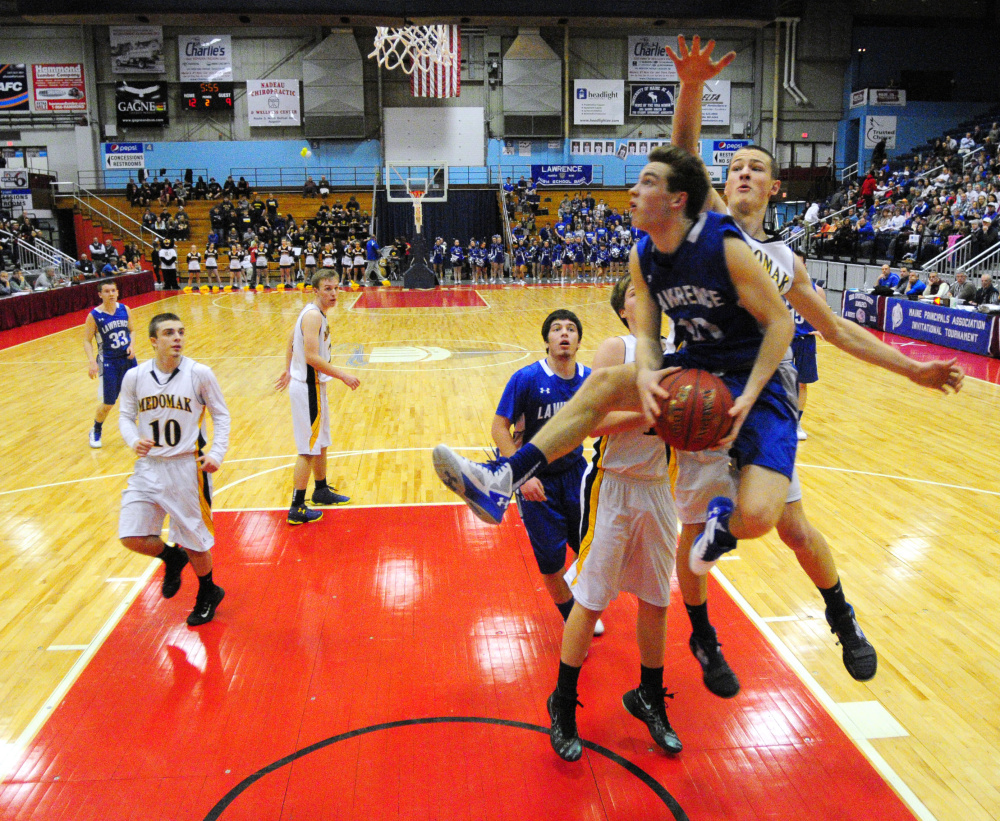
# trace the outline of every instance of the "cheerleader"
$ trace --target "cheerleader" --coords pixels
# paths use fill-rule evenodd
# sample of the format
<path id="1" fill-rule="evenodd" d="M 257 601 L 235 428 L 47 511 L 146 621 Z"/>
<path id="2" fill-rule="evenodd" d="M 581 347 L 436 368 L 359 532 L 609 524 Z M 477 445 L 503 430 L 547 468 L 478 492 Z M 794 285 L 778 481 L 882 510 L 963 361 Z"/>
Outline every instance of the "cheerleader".
<path id="1" fill-rule="evenodd" d="M 279 248 L 279 266 L 281 277 L 281 283 L 289 287 L 294 284 L 293 280 L 292 271 L 294 264 L 294 253 L 292 247 L 287 239 L 283 239 Z"/>
<path id="2" fill-rule="evenodd" d="M 610 262 L 610 256 L 607 248 L 604 243 L 600 243 L 596 252 L 597 258 L 597 263 L 600 281 L 606 281 L 610 282 L 611 278 L 608 274 Z"/>
<path id="3" fill-rule="evenodd" d="M 207 284 L 211 285 L 213 277 L 219 287 L 222 287 L 221 279 L 218 272 L 218 253 L 213 243 L 208 243 L 205 251 L 204 258 Z"/>
<path id="4" fill-rule="evenodd" d="M 457 283 L 461 281 L 462 269 L 465 254 L 459 240 L 455 239 L 449 253 L 449 260 L 451 268 L 453 281 Z"/>
<path id="5" fill-rule="evenodd" d="M 538 268 L 538 277 L 540 282 L 544 277 L 551 280 L 552 264 L 552 251 L 549 241 L 545 240 L 539 249 L 537 262 Z"/>
<path id="6" fill-rule="evenodd" d="M 443 282 L 444 276 L 444 264 L 447 251 L 443 238 L 438 237 L 435 241 L 430 258 L 432 267 L 439 280 Z"/>
<path id="7" fill-rule="evenodd" d="M 564 280 L 568 282 L 572 281 L 575 273 L 576 251 L 576 245 L 574 236 L 568 236 L 564 248 L 562 261 L 563 261 L 562 271 Z"/>
<path id="8" fill-rule="evenodd" d="M 341 250 L 341 282 L 346 285 L 353 282 L 353 267 L 354 261 L 350 243 L 345 241 Z M 323 268 L 329 267 L 326 265 L 327 254 L 324 250 L 323 259 Z M 327 245 L 330 250 L 331 258 L 333 258 L 334 253 L 332 245 Z"/>
<path id="9" fill-rule="evenodd" d="M 263 278 L 265 289 L 270 289 L 268 247 L 266 243 L 261 242 L 257 249 L 255 263 L 256 273 L 256 277 L 258 284 Z"/>
<path id="10" fill-rule="evenodd" d="M 525 247 L 524 240 L 520 240 L 518 244 L 515 246 L 514 253 L 513 265 L 516 283 L 521 285 L 525 284 L 524 279 L 527 269 L 527 248 Z"/>
<path id="11" fill-rule="evenodd" d="M 239 244 L 231 244 L 229 254 L 230 286 L 234 289 L 238 288 L 242 286 L 242 250 Z"/>
<path id="12" fill-rule="evenodd" d="M 200 277 L 202 255 L 197 250 L 196 245 L 192 244 L 190 252 L 187 254 L 188 284 L 190 286 L 195 283 L 200 286 L 201 282 L 201 275 Z"/>
<path id="13" fill-rule="evenodd" d="M 473 286 L 479 285 L 481 275 L 485 282 L 485 269 L 487 262 L 487 251 L 485 241 L 482 241 L 474 251 L 475 256 L 473 260 L 472 271 Z"/>
<path id="14" fill-rule="evenodd" d="M 491 284 L 503 279 L 504 258 L 505 254 L 500 235 L 493 235 L 492 242 L 489 252 L 489 259 L 491 267 L 490 278 Z"/>
<path id="15" fill-rule="evenodd" d="M 306 283 L 311 282 L 312 278 L 316 271 L 319 254 L 319 250 L 314 242 L 310 241 L 306 243 L 304 253 L 305 279 Z"/>
<path id="16" fill-rule="evenodd" d="M 353 263 L 354 273 L 357 277 L 359 282 L 363 285 L 364 273 L 366 266 L 366 255 L 363 247 L 359 241 L 355 241 L 353 248 Z"/>

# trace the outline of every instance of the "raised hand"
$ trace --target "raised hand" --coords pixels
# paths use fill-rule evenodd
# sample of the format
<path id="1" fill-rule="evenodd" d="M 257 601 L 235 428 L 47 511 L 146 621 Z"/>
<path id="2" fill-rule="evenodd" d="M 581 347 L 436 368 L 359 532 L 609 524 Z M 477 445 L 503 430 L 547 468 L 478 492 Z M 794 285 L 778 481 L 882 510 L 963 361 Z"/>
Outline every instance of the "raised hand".
<path id="1" fill-rule="evenodd" d="M 703 83 L 714 78 L 736 58 L 736 52 L 730 52 L 715 62 L 710 58 L 715 46 L 715 40 L 709 40 L 702 49 L 699 35 L 693 36 L 690 50 L 683 35 L 678 35 L 678 49 L 680 56 L 667 46 L 666 51 L 675 64 L 681 83 Z"/>

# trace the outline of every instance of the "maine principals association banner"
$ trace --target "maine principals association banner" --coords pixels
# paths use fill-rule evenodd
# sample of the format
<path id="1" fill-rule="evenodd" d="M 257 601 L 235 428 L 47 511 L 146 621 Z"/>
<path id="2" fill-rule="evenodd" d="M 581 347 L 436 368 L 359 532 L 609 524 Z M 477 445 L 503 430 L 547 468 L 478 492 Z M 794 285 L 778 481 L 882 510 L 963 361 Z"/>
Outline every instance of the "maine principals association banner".
<path id="1" fill-rule="evenodd" d="M 301 126 L 301 111 L 299 87 L 299 80 L 247 80 L 248 119 L 250 127 L 285 126 Z"/>

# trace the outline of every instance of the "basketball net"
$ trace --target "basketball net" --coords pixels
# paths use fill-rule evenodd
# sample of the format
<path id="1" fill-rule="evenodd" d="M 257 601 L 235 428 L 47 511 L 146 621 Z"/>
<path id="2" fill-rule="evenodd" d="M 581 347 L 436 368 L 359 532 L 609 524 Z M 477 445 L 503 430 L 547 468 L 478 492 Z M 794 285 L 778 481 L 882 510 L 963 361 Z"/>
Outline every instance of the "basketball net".
<path id="1" fill-rule="evenodd" d="M 418 234 L 422 233 L 423 218 L 421 197 L 426 193 L 415 189 L 411 194 L 414 210 L 414 219 L 416 231 Z"/>
<path id="2" fill-rule="evenodd" d="M 388 70 L 402 69 L 406 74 L 411 74 L 417 68 L 428 70 L 437 64 L 448 68 L 455 58 L 449 48 L 448 27 L 443 25 L 430 26 L 407 26 L 400 28 L 377 27 L 373 50 L 367 57 L 377 59 L 379 65 Z"/>

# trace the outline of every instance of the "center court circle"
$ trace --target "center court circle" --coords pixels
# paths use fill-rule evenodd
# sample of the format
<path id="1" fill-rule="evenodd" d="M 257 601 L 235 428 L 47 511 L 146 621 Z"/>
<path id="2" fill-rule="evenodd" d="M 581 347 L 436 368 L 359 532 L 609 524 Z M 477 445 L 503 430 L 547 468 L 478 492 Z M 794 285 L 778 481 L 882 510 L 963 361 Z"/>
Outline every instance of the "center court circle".
<path id="1" fill-rule="evenodd" d="M 343 363 L 346 368 L 375 368 L 381 371 L 412 371 L 476 369 L 507 365 L 521 361 L 531 356 L 531 352 L 520 346 L 508 343 L 479 340 L 404 340 L 376 341 L 361 343 L 342 343 L 334 347 L 332 353 L 335 360 Z"/>
<path id="2" fill-rule="evenodd" d="M 305 747 L 266 766 L 244 779 L 225 795 L 205 816 L 204 821 L 217 821 L 224 818 L 225 811 L 238 800 L 242 794 L 260 780 L 286 766 L 317 752 L 354 738 L 396 729 L 424 725 L 486 725 L 535 732 L 548 736 L 549 732 L 547 728 L 523 722 L 502 719 L 481 717 L 430 717 L 389 722 L 358 729 L 334 736 Z M 583 740 L 584 748 L 616 764 L 649 789 L 669 814 L 665 817 L 674 821 L 689 821 L 689 818 L 673 796 L 654 778 L 635 764 L 602 746 Z M 344 794 L 343 806 L 348 808 L 354 801 L 354 794 Z M 392 795 L 390 800 L 405 801 L 406 795 Z M 295 794 L 290 789 L 285 799 L 295 801 Z M 578 784 L 573 784 L 571 789 L 578 789 Z M 451 789 L 457 789 L 459 785 L 453 784 Z M 449 789 L 447 785 L 442 785 L 442 789 Z M 563 766 L 561 761 L 554 766 Z M 491 781 L 496 775 L 489 775 Z"/>

